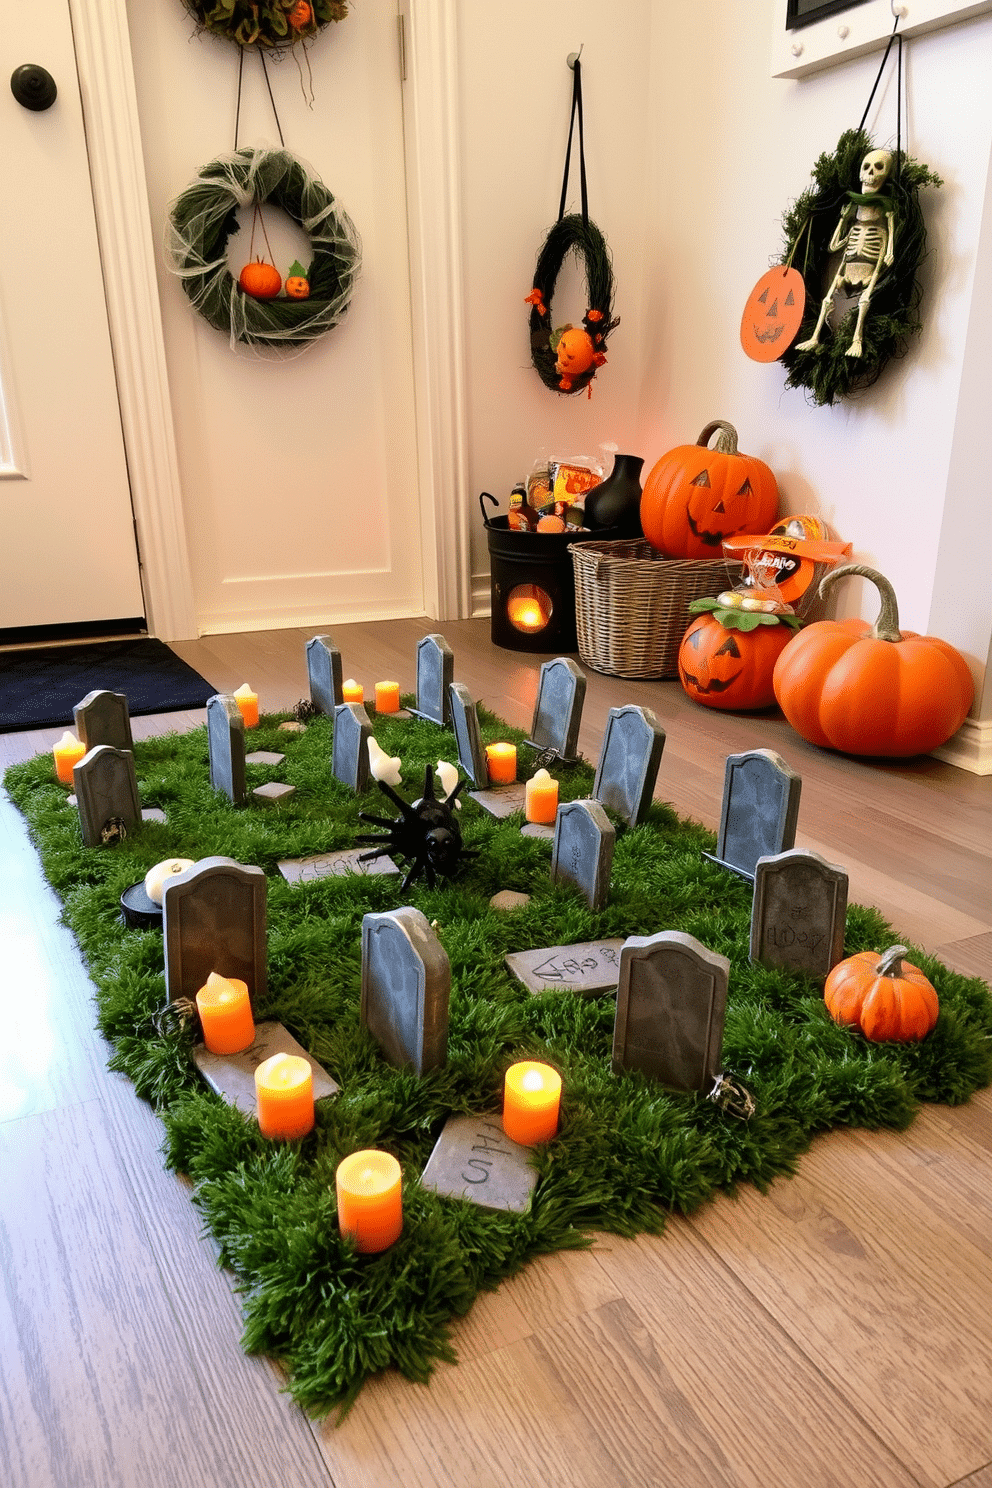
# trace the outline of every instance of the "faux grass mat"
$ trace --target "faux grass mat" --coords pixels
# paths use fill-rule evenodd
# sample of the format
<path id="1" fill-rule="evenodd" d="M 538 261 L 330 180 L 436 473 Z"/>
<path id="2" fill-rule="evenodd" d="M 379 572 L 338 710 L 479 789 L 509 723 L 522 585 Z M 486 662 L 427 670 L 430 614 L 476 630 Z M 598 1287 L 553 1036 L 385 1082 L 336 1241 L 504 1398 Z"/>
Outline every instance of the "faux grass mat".
<path id="1" fill-rule="evenodd" d="M 354 845 L 360 808 L 391 816 L 393 811 L 375 789 L 360 800 L 330 776 L 332 722 L 320 716 L 295 736 L 264 717 L 251 746 L 286 754 L 279 767 L 248 766 L 248 788 L 277 777 L 296 787 L 285 806 L 235 808 L 209 787 L 206 730 L 138 742 L 135 752 L 142 804 L 164 808 L 167 817 L 114 846 L 83 850 L 77 819 L 45 756 L 8 769 L 4 783 L 22 812 L 95 982 L 100 1028 L 115 1046 L 112 1067 L 127 1074 L 164 1121 L 166 1162 L 192 1179 L 195 1203 L 241 1286 L 245 1349 L 281 1359 L 295 1400 L 314 1415 L 349 1407 L 370 1375 L 391 1367 L 424 1382 L 438 1359 L 453 1359 L 448 1327 L 476 1298 L 539 1254 L 588 1245 L 594 1231 L 660 1233 L 671 1214 L 688 1214 L 713 1194 L 789 1173 L 816 1133 L 840 1126 L 905 1128 L 921 1102 L 961 1102 L 992 1078 L 992 1000 L 984 983 L 955 974 L 919 950 L 912 953 L 939 990 L 941 1012 L 936 1028 L 921 1045 L 872 1044 L 829 1020 L 818 987 L 802 976 L 749 964 L 750 886 L 702 857 L 713 836 L 655 802 L 644 825 L 618 832 L 609 905 L 593 914 L 575 888 L 550 883 L 550 843 L 520 835 L 520 816 L 497 822 L 469 798 L 460 817 L 466 845 L 481 849 L 456 878 L 433 890 L 416 883 L 401 899 L 398 876 L 338 876 L 290 887 L 276 862 Z M 342 1087 L 338 1098 L 319 1103 L 316 1129 L 299 1144 L 272 1144 L 202 1083 L 191 1060 L 192 1035 L 165 1007 L 162 933 L 124 928 L 118 910 L 119 894 L 162 858 L 221 855 L 262 867 L 268 876 L 268 994 L 257 1013 L 280 1020 Z M 615 1000 L 552 991 L 533 997 L 504 967 L 505 952 L 662 930 L 684 930 L 732 962 L 722 1063 L 757 1103 L 750 1121 L 736 1119 L 702 1096 L 670 1094 L 640 1075 L 610 1073 Z M 497 1214 L 423 1190 L 417 1179 L 449 1114 L 499 1112 L 505 1069 L 526 1056 L 552 1063 L 564 1076 L 560 1134 L 532 1156 L 540 1177 L 528 1212 Z M 362 915 L 414 903 L 436 927 L 452 966 L 448 1063 L 423 1079 L 389 1066 L 359 1024 Z M 394 1248 L 363 1258 L 337 1232 L 333 1174 L 343 1155 L 370 1146 L 395 1153 L 404 1172 L 404 1231 Z M 388 754 L 402 756 L 405 798 L 420 796 L 425 764 L 457 759 L 454 737 L 429 722 L 376 719 L 375 734 Z M 883 947 L 899 939 L 872 909 L 848 910 L 846 952 Z M 589 795 L 594 772 L 584 762 L 561 774 L 563 800 Z M 499 889 L 525 890 L 531 902 L 510 914 L 493 911 L 488 900 Z M 483 741 L 524 736 L 480 709 Z"/>

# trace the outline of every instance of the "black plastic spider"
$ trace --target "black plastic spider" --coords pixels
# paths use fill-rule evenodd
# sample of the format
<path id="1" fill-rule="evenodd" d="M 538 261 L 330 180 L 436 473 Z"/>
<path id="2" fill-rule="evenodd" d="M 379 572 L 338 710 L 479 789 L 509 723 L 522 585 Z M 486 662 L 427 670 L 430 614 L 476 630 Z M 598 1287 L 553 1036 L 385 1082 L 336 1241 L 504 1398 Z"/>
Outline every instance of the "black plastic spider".
<path id="1" fill-rule="evenodd" d="M 438 875 L 449 876 L 455 873 L 461 859 L 478 856 L 477 849 L 465 849 L 453 806 L 466 781 L 461 779 L 442 802 L 434 794 L 433 771 L 429 764 L 425 769 L 423 798 L 411 804 L 406 803 L 386 782 L 378 781 L 379 789 L 403 812 L 400 818 L 391 819 L 359 812 L 360 819 L 386 829 L 385 834 L 365 834 L 356 838 L 357 843 L 383 844 L 361 855 L 359 862 L 369 861 L 385 853 L 403 858 L 410 864 L 402 884 L 402 892 L 422 874 L 430 888 L 435 887 Z"/>

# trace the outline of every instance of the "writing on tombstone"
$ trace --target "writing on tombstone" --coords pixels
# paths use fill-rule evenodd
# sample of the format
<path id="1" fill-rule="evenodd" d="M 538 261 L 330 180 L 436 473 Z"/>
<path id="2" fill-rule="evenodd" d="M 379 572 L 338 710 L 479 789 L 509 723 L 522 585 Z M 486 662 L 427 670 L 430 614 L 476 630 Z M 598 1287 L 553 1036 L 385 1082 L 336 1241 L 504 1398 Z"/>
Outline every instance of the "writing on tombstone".
<path id="1" fill-rule="evenodd" d="M 666 930 L 650 937 L 629 937 L 621 953 L 612 1060 L 613 1072 L 638 1071 L 675 1090 L 710 1092 L 720 1068 L 730 963 L 726 958 L 707 949 L 690 934 Z"/>
<path id="2" fill-rule="evenodd" d="M 554 749 L 563 760 L 571 761 L 577 757 L 578 738 L 586 687 L 586 676 L 571 658 L 558 658 L 541 664 L 538 689 L 529 743 L 539 749 Z"/>
<path id="3" fill-rule="evenodd" d="M 536 995 L 547 990 L 569 990 L 582 995 L 595 995 L 616 989 L 619 977 L 620 953 L 625 942 L 620 937 L 602 941 L 574 943 L 570 945 L 506 953 L 504 960 L 511 972 Z"/>
<path id="4" fill-rule="evenodd" d="M 246 795 L 245 752 L 245 728 L 243 716 L 235 698 L 228 694 L 216 694 L 207 700 L 207 723 L 209 754 L 210 785 L 225 794 L 234 805 L 243 804 Z"/>
<path id="5" fill-rule="evenodd" d="M 666 737 L 653 710 L 632 705 L 609 710 L 592 793 L 593 797 L 633 827 L 644 819 L 651 804 Z"/>
<path id="6" fill-rule="evenodd" d="M 79 739 L 89 750 L 98 745 L 108 745 L 120 750 L 133 750 L 133 743 L 128 704 L 126 695 L 104 690 L 92 690 L 73 709 L 74 721 Z"/>
<path id="7" fill-rule="evenodd" d="M 267 899 L 266 877 L 261 867 L 242 865 L 229 857 L 215 856 L 202 859 L 192 867 L 167 881 L 163 893 L 165 975 L 169 1001 L 193 1000 L 212 972 L 225 977 L 245 981 L 254 1008 L 267 990 L 267 957 L 266 953 Z"/>
<path id="8" fill-rule="evenodd" d="M 397 1067 L 410 1067 L 419 1075 L 446 1064 L 451 976 L 449 958 L 423 913 L 409 905 L 391 912 L 364 915 L 362 930 L 361 1021 L 380 1045 L 387 1060 Z"/>
<path id="9" fill-rule="evenodd" d="M 824 979 L 835 964 L 843 958 L 848 892 L 848 874 L 813 851 L 794 849 L 775 855 L 761 857 L 756 864 L 750 935 L 750 958 L 765 964 L 799 970 L 815 978 Z"/>
<path id="10" fill-rule="evenodd" d="M 413 713 L 442 725 L 450 720 L 450 701 L 449 690 L 453 681 L 454 665 L 453 653 L 441 634 L 433 633 L 423 638 L 417 646 L 416 671 L 417 703 Z"/>
<path id="11" fill-rule="evenodd" d="M 467 1199 L 483 1208 L 495 1211 L 524 1212 L 528 1206 L 539 1175 L 530 1162 L 530 1150 L 506 1138 L 499 1115 L 469 1115 L 448 1117 L 421 1178 L 422 1186 L 444 1196 Z"/>
<path id="12" fill-rule="evenodd" d="M 595 800 L 580 800 L 565 803 L 558 808 L 552 852 L 552 879 L 572 881 L 585 896 L 590 907 L 598 911 L 608 902 L 616 833 L 602 806 Z"/>
<path id="13" fill-rule="evenodd" d="M 775 751 L 757 749 L 727 757 L 717 852 L 706 856 L 746 878 L 752 879 L 758 858 L 777 854 L 794 846 L 802 779 Z"/>
<path id="14" fill-rule="evenodd" d="M 124 836 L 142 820 L 133 754 L 127 750 L 120 750 L 108 745 L 96 745 L 73 767 L 73 779 L 83 844 L 88 848 Z"/>
<path id="15" fill-rule="evenodd" d="M 363 792 L 368 785 L 370 774 L 368 740 L 372 735 L 372 724 L 362 704 L 343 703 L 334 708 L 334 723 L 332 753 L 332 773 L 336 779 L 357 793 Z"/>
<path id="16" fill-rule="evenodd" d="M 452 683 L 449 688 L 451 724 L 457 741 L 460 765 L 475 786 L 485 786 L 488 782 L 488 771 L 485 751 L 482 744 L 476 705 L 465 685 L 460 683 Z"/>
<path id="17" fill-rule="evenodd" d="M 328 635 L 317 635 L 306 643 L 306 657 L 311 700 L 314 706 L 324 714 L 333 715 L 335 709 L 342 701 L 342 656 Z"/>

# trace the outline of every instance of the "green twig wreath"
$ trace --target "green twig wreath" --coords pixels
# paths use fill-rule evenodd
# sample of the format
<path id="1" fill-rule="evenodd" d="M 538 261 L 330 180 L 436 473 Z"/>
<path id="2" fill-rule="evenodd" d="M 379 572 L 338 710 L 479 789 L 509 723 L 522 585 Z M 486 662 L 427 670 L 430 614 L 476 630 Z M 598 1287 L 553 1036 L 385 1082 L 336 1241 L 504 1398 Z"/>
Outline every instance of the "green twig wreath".
<path id="1" fill-rule="evenodd" d="M 344 19 L 347 14 L 346 0 L 183 0 L 199 29 L 229 40 L 242 47 L 254 45 L 274 49 L 286 48 L 314 36 L 329 23 Z"/>
<path id="2" fill-rule="evenodd" d="M 181 277 L 184 290 L 194 307 L 210 324 L 229 334 L 232 347 L 237 343 L 280 348 L 305 346 L 338 323 L 347 309 L 361 262 L 361 244 L 353 223 L 318 177 L 289 152 L 245 148 L 210 162 L 170 207 L 166 252 L 171 270 Z M 306 275 L 311 292 L 305 300 L 282 298 L 258 300 L 244 293 L 228 267 L 227 246 L 230 235 L 238 230 L 237 210 L 266 203 L 279 207 L 308 234 L 313 256 Z"/>
<path id="3" fill-rule="evenodd" d="M 557 392 L 572 394 L 587 388 L 605 360 L 607 338 L 619 321 L 612 317 L 614 284 L 607 244 L 598 226 L 576 214 L 563 216 L 550 230 L 538 257 L 531 294 L 525 298 L 530 305 L 530 336 L 532 361 L 545 385 Z M 588 306 L 580 329 L 569 325 L 553 330 L 551 305 L 557 279 L 566 256 L 571 250 L 581 257 L 584 263 Z M 573 334 L 563 347 L 562 335 Z"/>
<path id="4" fill-rule="evenodd" d="M 811 336 L 838 260 L 828 248 L 843 209 L 860 187 L 859 174 L 862 159 L 875 145 L 863 129 L 845 131 L 833 155 L 821 154 L 813 170 L 813 183 L 787 211 L 782 221 L 787 245 L 780 262 L 789 263 L 802 274 L 806 289 L 806 308 L 800 332 L 780 360 L 787 370 L 786 386 L 806 388 L 817 405 L 831 404 L 877 381 L 890 357 L 904 354 L 909 337 L 922 327 L 918 312 L 922 295 L 916 272 L 926 252 L 926 232 L 918 194 L 923 185 L 941 186 L 941 178 L 900 151 L 894 151 L 893 171 L 883 190 L 894 206 L 895 252 L 894 264 L 877 279 L 862 334 L 863 354 L 857 358 L 846 355 L 857 314 L 856 302 L 836 327 L 824 326 L 818 348 L 799 350 L 799 345 Z"/>

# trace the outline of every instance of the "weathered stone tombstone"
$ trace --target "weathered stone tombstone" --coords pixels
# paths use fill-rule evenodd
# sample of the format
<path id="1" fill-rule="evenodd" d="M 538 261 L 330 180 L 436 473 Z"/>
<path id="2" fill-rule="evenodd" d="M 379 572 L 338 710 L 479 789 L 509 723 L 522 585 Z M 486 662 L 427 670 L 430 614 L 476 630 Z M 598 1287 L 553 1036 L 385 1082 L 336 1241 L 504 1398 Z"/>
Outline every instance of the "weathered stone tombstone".
<path id="1" fill-rule="evenodd" d="M 320 712 L 332 716 L 335 708 L 342 703 L 342 656 L 328 635 L 317 635 L 306 643 L 306 655 L 311 701 Z"/>
<path id="2" fill-rule="evenodd" d="M 163 894 L 165 973 L 169 1001 L 193 1000 L 211 973 L 246 982 L 253 1007 L 267 990 L 267 890 L 265 873 L 260 867 L 241 865 L 229 857 L 217 856 L 201 859 L 191 868 L 166 882 Z"/>
<path id="3" fill-rule="evenodd" d="M 485 750 L 482 744 L 476 705 L 465 685 L 460 683 L 452 683 L 449 688 L 451 722 L 458 747 L 460 765 L 474 785 L 484 788 L 488 782 L 488 773 Z"/>
<path id="4" fill-rule="evenodd" d="M 724 792 L 716 853 L 704 855 L 752 881 L 758 857 L 778 854 L 794 846 L 802 781 L 781 756 L 768 749 L 758 749 L 727 757 Z"/>
<path id="5" fill-rule="evenodd" d="M 750 939 L 750 960 L 795 969 L 822 980 L 843 956 L 849 876 L 842 868 L 830 864 L 816 852 L 794 849 L 758 859 L 755 870 Z"/>
<path id="6" fill-rule="evenodd" d="M 577 757 L 578 737 L 586 688 L 586 676 L 571 658 L 556 658 L 541 665 L 537 696 L 528 744 L 540 750 L 553 749 L 562 760 L 570 762 Z"/>
<path id="7" fill-rule="evenodd" d="M 553 881 L 564 879 L 575 883 L 585 896 L 592 910 L 600 910 L 608 902 L 616 833 L 601 805 L 594 800 L 577 800 L 559 806 L 556 819 L 551 871 Z"/>
<path id="8" fill-rule="evenodd" d="M 726 958 L 707 949 L 691 935 L 676 931 L 665 931 L 649 937 L 630 937 L 621 954 L 612 1058 L 613 1072 L 638 1071 L 675 1090 L 710 1092 L 719 1073 L 730 964 Z"/>
<path id="9" fill-rule="evenodd" d="M 234 805 L 242 805 L 246 796 L 245 751 L 245 727 L 240 708 L 232 695 L 216 694 L 207 700 L 207 723 L 209 754 L 210 783 L 213 788 L 224 793 Z"/>
<path id="10" fill-rule="evenodd" d="M 342 703 L 335 708 L 332 753 L 332 773 L 336 779 L 357 793 L 363 792 L 367 787 L 370 776 L 368 740 L 372 735 L 372 724 L 362 704 Z"/>
<path id="11" fill-rule="evenodd" d="M 446 1064 L 451 975 L 448 956 L 423 913 L 409 905 L 393 911 L 364 915 L 362 931 L 361 1021 L 379 1043 L 387 1060 L 395 1066 L 412 1068 L 419 1075 Z"/>
<path id="12" fill-rule="evenodd" d="M 616 989 L 619 979 L 620 955 L 625 942 L 621 937 L 604 940 L 507 953 L 504 958 L 507 967 L 535 995 L 551 990 L 567 990 L 583 996 L 595 996 Z"/>
<path id="13" fill-rule="evenodd" d="M 308 883 L 333 877 L 391 875 L 398 874 L 399 869 L 390 857 L 384 853 L 373 859 L 363 862 L 362 858 L 366 850 L 363 846 L 309 856 L 301 859 L 279 860 L 278 866 L 283 878 L 290 884 Z"/>
<path id="14" fill-rule="evenodd" d="M 421 1182 L 424 1187 L 444 1196 L 467 1199 L 485 1209 L 497 1211 L 523 1212 L 527 1209 L 538 1178 L 537 1170 L 530 1164 L 530 1149 L 519 1145 L 506 1136 L 499 1116 L 491 1114 L 449 1116 L 422 1175 Z"/>
<path id="15" fill-rule="evenodd" d="M 118 836 L 125 835 L 141 822 L 142 816 L 133 755 L 129 750 L 120 750 L 108 745 L 96 745 L 73 767 L 73 782 L 83 843 L 87 847 L 95 847 Z"/>
<path id="16" fill-rule="evenodd" d="M 634 827 L 642 821 L 650 807 L 666 738 L 666 734 L 652 710 L 632 705 L 611 709 L 608 715 L 592 793 L 594 799 Z"/>
<path id="17" fill-rule="evenodd" d="M 340 1087 L 300 1044 L 292 1036 L 282 1024 L 272 1020 L 255 1024 L 255 1039 L 248 1048 L 236 1054 L 218 1055 L 211 1053 L 203 1043 L 193 1046 L 192 1057 L 203 1077 L 215 1092 L 249 1118 L 256 1118 L 257 1100 L 254 1071 L 262 1063 L 277 1053 L 306 1058 L 311 1068 L 314 1102 L 339 1094 Z"/>
<path id="18" fill-rule="evenodd" d="M 417 646 L 416 687 L 417 700 L 415 709 L 409 710 L 415 715 L 445 726 L 450 720 L 450 687 L 453 681 L 454 661 L 453 653 L 442 635 L 434 633 L 423 638 Z"/>
<path id="19" fill-rule="evenodd" d="M 94 690 L 89 693 L 74 707 L 73 712 L 78 737 L 88 750 L 100 745 L 108 745 L 119 750 L 133 750 L 133 743 L 128 704 L 126 695 L 104 690 Z"/>

